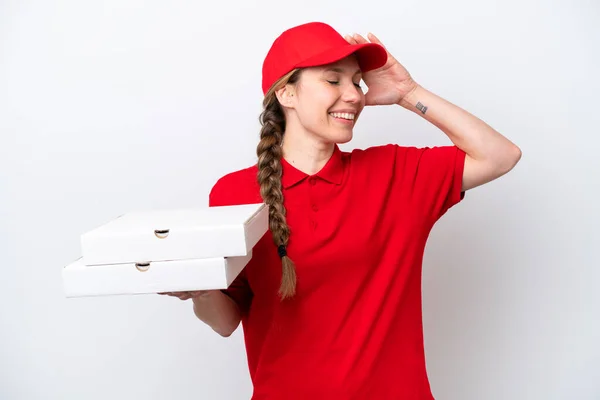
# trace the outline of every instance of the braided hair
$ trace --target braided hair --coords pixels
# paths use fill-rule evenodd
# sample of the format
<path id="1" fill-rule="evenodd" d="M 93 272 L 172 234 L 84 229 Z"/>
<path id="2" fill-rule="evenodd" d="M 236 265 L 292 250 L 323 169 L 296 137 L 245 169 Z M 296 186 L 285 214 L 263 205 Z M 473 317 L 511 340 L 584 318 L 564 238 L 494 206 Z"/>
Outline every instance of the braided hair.
<path id="1" fill-rule="evenodd" d="M 271 89 L 267 92 L 263 101 L 263 110 L 259 118 L 262 127 L 260 133 L 260 140 L 257 146 L 258 166 L 258 172 L 257 177 L 260 188 L 260 193 L 263 200 L 269 207 L 269 226 L 282 263 L 282 278 L 279 293 L 282 300 L 293 297 L 296 291 L 296 274 L 294 262 L 288 256 L 286 251 L 290 236 L 290 230 L 286 221 L 286 210 L 283 204 L 284 199 L 282 189 L 282 168 L 281 159 L 283 155 L 282 144 L 286 125 L 285 116 L 283 109 L 274 92 L 287 84 L 292 84 L 297 82 L 301 71 L 297 69 L 287 74 L 274 84 Z"/>

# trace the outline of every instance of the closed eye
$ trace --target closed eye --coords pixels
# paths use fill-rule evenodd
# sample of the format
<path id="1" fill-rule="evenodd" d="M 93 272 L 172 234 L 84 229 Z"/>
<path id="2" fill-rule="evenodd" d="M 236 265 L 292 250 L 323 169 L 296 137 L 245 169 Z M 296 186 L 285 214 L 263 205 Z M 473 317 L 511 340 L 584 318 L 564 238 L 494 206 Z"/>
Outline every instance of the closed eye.
<path id="1" fill-rule="evenodd" d="M 330 80 L 326 81 L 330 83 L 330 84 L 337 85 L 339 84 L 339 81 L 328 81 Z M 362 85 L 361 87 L 360 83 L 354 83 L 354 84 L 357 88 L 361 88 L 362 90 Z"/>

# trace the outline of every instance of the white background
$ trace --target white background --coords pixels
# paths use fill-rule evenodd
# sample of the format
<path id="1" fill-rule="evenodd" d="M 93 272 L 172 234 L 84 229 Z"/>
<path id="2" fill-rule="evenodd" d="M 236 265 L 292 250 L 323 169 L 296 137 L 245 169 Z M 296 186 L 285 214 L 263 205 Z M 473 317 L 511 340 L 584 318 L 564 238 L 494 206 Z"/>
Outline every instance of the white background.
<path id="1" fill-rule="evenodd" d="M 334 1 L 143 2 L 139 1 L 1 1 L 0 5 L 0 251 L 2 258 L 0 288 L 0 399 L 249 399 L 251 392 L 241 329 L 225 340 L 194 318 L 190 303 L 157 295 L 64 299 L 60 269 L 80 256 L 79 235 L 127 211 L 143 208 L 206 206 L 209 189 L 220 175 L 253 164 L 259 129 L 261 61 L 276 36 L 288 27 L 313 20 L 326 21 L 342 33 L 373 31 L 424 87 L 477 115 L 522 147 L 523 157 L 516 169 L 501 179 L 472 191 L 436 225 L 428 243 L 424 268 L 424 316 L 427 362 L 433 392 L 438 400 L 591 400 L 600 398 L 600 323 L 598 205 L 600 163 L 596 157 L 599 145 L 600 4 L 596 1 Z M 419 117 L 398 106 L 366 109 L 346 150 L 391 142 L 422 146 L 449 144 L 447 136 Z"/>

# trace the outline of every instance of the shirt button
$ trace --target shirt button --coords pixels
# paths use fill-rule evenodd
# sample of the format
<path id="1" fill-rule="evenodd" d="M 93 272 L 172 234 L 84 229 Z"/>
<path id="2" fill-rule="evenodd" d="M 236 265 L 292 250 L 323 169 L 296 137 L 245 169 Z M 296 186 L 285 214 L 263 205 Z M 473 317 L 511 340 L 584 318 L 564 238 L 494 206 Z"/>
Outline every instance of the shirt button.
<path id="1" fill-rule="evenodd" d="M 316 178 L 312 177 L 309 180 L 310 185 L 313 186 L 316 184 Z"/>
<path id="2" fill-rule="evenodd" d="M 318 212 L 318 206 L 315 204 L 312 205 L 312 210 L 316 212 L 317 210 Z"/>

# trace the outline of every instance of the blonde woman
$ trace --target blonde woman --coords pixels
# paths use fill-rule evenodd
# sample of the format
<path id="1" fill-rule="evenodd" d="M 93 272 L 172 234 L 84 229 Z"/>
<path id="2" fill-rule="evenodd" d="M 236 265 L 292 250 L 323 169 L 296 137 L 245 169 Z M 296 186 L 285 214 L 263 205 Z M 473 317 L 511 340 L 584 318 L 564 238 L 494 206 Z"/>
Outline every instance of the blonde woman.
<path id="1" fill-rule="evenodd" d="M 262 89 L 265 96 L 257 164 L 221 177 L 210 192 L 210 206 L 266 202 L 270 207 L 270 229 L 254 249 L 253 258 L 228 290 L 179 293 L 171 293 L 182 299 L 193 298 L 195 315 L 223 336 L 229 336 L 242 322 L 254 400 L 359 399 L 433 399 L 426 371 L 423 341 L 421 305 L 421 266 L 427 237 L 437 220 L 462 199 L 468 189 L 490 182 L 511 170 L 521 158 L 520 148 L 482 121 L 418 85 L 404 67 L 390 55 L 375 36 L 342 36 L 327 24 L 316 22 L 289 28 L 276 39 L 264 61 Z M 435 125 L 453 141 L 453 146 L 418 148 L 392 144 L 344 153 L 337 145 L 352 140 L 353 129 L 366 105 L 399 105 Z M 361 81 L 369 87 L 366 96 Z"/>

